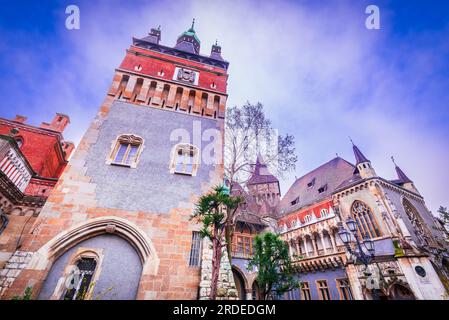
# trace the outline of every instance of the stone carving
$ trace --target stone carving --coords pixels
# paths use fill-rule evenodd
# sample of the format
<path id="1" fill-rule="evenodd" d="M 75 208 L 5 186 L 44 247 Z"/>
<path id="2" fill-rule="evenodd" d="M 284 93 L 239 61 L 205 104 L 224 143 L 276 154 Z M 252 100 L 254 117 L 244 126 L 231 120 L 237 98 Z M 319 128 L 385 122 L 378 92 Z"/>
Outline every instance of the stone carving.
<path id="1" fill-rule="evenodd" d="M 195 82 L 196 74 L 194 71 L 186 69 L 180 68 L 178 70 L 177 78 L 178 80 L 188 82 L 193 83 Z"/>

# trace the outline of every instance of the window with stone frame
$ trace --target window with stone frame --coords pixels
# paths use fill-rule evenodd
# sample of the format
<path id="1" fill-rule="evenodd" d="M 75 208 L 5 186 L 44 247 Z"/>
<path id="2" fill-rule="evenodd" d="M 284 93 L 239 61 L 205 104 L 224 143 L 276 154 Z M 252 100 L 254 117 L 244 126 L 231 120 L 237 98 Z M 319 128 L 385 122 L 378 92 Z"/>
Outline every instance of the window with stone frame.
<path id="1" fill-rule="evenodd" d="M 405 212 L 408 218 L 412 225 L 416 235 L 421 243 L 421 244 L 425 245 L 429 245 L 429 240 L 427 235 L 426 233 L 426 229 L 425 224 L 422 218 L 416 209 L 411 203 L 408 199 L 404 198 L 402 202 L 404 209 Z"/>
<path id="2" fill-rule="evenodd" d="M 331 300 L 330 292 L 329 289 L 328 284 L 326 280 L 321 280 L 317 281 L 317 292 L 318 290 L 320 300 Z"/>
<path id="3" fill-rule="evenodd" d="M 198 170 L 199 164 L 199 153 L 198 148 L 192 145 L 188 144 L 179 144 L 174 147 L 174 151 L 172 157 L 170 168 L 171 173 L 195 176 Z"/>
<path id="4" fill-rule="evenodd" d="M 351 213 L 353 217 L 357 224 L 359 236 L 363 239 L 366 235 L 367 237 L 372 238 L 380 237 L 381 233 L 372 211 L 366 204 L 362 202 L 357 200 L 352 205 L 351 209 Z"/>
<path id="5" fill-rule="evenodd" d="M 199 231 L 193 231 L 192 234 L 192 240 L 190 252 L 189 262 L 189 266 L 192 267 L 199 267 L 201 264 L 201 255 L 202 239 Z"/>
<path id="6" fill-rule="evenodd" d="M 92 288 L 91 287 L 94 283 L 92 282 L 97 266 L 97 262 L 95 258 L 91 257 L 80 257 L 75 264 L 76 268 L 76 272 L 72 275 L 69 288 L 68 287 L 63 296 L 63 300 L 85 300 Z"/>
<path id="7" fill-rule="evenodd" d="M 111 152 L 108 158 L 106 163 L 116 165 L 125 166 L 133 168 L 136 168 L 143 148 L 143 139 L 137 135 L 129 134 L 123 134 L 118 137 L 113 145 Z"/>
<path id="8" fill-rule="evenodd" d="M 311 293 L 310 289 L 309 284 L 308 282 L 302 282 L 301 285 L 301 299 L 304 300 L 311 300 Z"/>
<path id="9" fill-rule="evenodd" d="M 349 281 L 348 279 L 338 279 L 336 280 L 338 289 L 340 294 L 340 300 L 353 300 L 353 297 Z"/>

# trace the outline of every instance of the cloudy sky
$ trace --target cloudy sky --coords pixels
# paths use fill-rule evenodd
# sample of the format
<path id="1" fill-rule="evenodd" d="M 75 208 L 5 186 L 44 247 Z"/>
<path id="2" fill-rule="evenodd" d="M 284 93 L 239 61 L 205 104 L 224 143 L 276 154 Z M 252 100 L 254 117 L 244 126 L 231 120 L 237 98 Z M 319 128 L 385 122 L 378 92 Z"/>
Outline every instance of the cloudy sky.
<path id="1" fill-rule="evenodd" d="M 209 54 L 211 45 L 217 39 L 221 46 L 223 57 L 230 62 L 228 89 L 229 96 L 228 105 L 240 105 L 247 101 L 263 103 L 270 118 L 281 133 L 295 134 L 299 160 L 296 170 L 282 184 L 284 192 L 294 179 L 338 155 L 352 162 L 353 158 L 349 135 L 372 162 L 378 174 L 386 178 L 395 178 L 391 155 L 414 182 L 427 200 L 429 208 L 435 213 L 439 205 L 449 206 L 449 125 L 449 20 L 447 16 L 449 5 L 444 1 L 382 1 L 378 0 L 364 1 L 174 1 L 15 1 L 1 0 L 0 25 L 0 117 L 11 118 L 18 114 L 26 115 L 33 124 L 51 120 L 56 111 L 70 115 L 71 123 L 65 133 L 66 139 L 78 142 L 98 109 L 111 82 L 114 70 L 120 63 L 133 36 L 143 37 L 152 26 L 162 25 L 162 44 L 173 46 L 179 34 L 190 26 L 192 18 L 196 19 L 195 29 L 201 40 L 201 54 Z M 66 30 L 65 25 L 65 8 L 71 4 L 79 5 L 81 17 L 80 30 Z M 368 30 L 365 26 L 365 9 L 370 3 L 380 7 L 381 30 Z"/>

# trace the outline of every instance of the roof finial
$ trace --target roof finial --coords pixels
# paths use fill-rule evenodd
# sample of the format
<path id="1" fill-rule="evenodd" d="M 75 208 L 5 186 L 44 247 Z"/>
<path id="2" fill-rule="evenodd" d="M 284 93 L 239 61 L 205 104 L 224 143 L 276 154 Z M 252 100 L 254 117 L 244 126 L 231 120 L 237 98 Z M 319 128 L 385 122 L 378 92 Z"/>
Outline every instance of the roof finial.
<path id="1" fill-rule="evenodd" d="M 161 29 L 161 25 L 158 25 L 158 26 L 157 30 L 160 31 Z"/>
<path id="2" fill-rule="evenodd" d="M 396 166 L 395 160 L 393 156 L 391 156 L 392 163 L 393 162 Z"/>
<path id="3" fill-rule="evenodd" d="M 353 146 L 354 146 L 354 143 L 351 137 L 349 135 L 349 139 Z"/>
<path id="4" fill-rule="evenodd" d="M 195 19 L 196 18 L 193 18 L 192 23 L 191 29 L 193 30 L 194 29 Z"/>
<path id="5" fill-rule="evenodd" d="M 216 38 L 215 45 L 216 46 L 218 46 L 218 40 Z"/>

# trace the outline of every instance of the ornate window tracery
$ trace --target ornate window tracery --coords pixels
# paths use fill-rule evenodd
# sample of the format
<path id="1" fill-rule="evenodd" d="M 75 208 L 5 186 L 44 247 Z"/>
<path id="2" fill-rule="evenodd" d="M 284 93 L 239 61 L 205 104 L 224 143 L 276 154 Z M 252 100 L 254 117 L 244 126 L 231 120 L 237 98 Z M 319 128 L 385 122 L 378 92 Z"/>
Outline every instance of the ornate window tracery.
<path id="1" fill-rule="evenodd" d="M 359 236 L 362 237 L 367 236 L 371 238 L 375 238 L 381 236 L 380 231 L 374 217 L 372 210 L 364 203 L 360 201 L 355 201 L 352 206 L 351 213 L 357 224 L 358 228 Z"/>
<path id="2" fill-rule="evenodd" d="M 427 246 L 428 242 L 426 234 L 426 229 L 423 222 L 421 217 L 415 207 L 411 204 L 409 200 L 404 198 L 403 200 L 403 204 L 404 210 L 414 229 L 416 235 L 421 242 L 423 244 Z"/>

